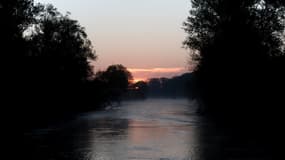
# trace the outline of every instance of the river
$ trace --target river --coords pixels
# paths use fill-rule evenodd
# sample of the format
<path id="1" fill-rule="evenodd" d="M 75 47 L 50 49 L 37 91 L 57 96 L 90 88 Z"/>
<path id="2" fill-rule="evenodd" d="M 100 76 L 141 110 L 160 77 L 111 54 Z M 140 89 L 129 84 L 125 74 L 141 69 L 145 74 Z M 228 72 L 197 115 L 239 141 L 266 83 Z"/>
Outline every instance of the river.
<path id="1" fill-rule="evenodd" d="M 195 103 L 184 99 L 150 99 L 142 101 L 131 101 L 123 102 L 120 106 L 112 107 L 108 107 L 104 110 L 82 114 L 70 121 L 42 129 L 33 130 L 32 132 L 25 133 L 25 155 L 31 159 L 64 160 L 125 160 L 190 160 L 194 159 L 198 145 L 197 138 L 198 117 L 195 113 L 196 108 Z"/>

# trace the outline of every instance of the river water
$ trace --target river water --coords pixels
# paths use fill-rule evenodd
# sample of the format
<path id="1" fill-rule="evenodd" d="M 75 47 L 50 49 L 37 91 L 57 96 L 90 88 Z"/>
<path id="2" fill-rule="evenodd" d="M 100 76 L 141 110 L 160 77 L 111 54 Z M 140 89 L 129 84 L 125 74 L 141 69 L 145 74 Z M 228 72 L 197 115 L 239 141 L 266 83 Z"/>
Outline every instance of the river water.
<path id="1" fill-rule="evenodd" d="M 196 158 L 198 144 L 197 137 L 198 118 L 195 113 L 196 107 L 195 103 L 184 99 L 150 99 L 142 101 L 133 101 L 123 102 L 120 106 L 112 107 L 108 107 L 104 110 L 100 111 L 82 114 L 68 122 L 42 129 L 38 129 L 25 134 L 25 156 L 30 159 L 65 160 L 126 160 L 191 160 Z"/>

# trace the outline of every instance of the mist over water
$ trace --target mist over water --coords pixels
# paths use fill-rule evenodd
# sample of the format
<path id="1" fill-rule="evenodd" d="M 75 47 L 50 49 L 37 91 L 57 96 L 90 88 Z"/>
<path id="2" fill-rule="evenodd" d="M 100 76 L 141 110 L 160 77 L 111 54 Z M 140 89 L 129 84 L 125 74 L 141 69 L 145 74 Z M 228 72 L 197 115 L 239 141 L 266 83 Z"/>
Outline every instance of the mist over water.
<path id="1" fill-rule="evenodd" d="M 195 113 L 196 107 L 194 102 L 190 102 L 185 99 L 150 99 L 143 101 L 131 101 L 123 102 L 121 106 L 109 107 L 102 111 L 91 113 L 83 114 L 77 117 L 73 120 L 67 123 L 50 127 L 51 128 L 36 130 L 29 133 L 25 133 L 25 137 L 26 152 L 27 156 L 33 159 L 69 159 L 100 160 L 152 159 L 175 160 L 184 160 L 195 159 L 198 145 L 197 136 L 198 118 Z"/>

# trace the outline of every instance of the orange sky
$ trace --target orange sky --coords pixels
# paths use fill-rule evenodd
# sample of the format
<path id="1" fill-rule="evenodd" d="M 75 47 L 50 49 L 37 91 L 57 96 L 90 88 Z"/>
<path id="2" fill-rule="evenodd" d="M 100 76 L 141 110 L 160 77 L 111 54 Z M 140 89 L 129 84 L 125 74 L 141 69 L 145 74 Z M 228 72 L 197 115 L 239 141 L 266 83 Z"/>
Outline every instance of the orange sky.
<path id="1" fill-rule="evenodd" d="M 141 80 L 145 81 L 149 78 L 154 77 L 171 77 L 179 75 L 188 71 L 184 68 L 153 68 L 149 69 L 137 68 L 129 68 L 128 70 L 132 73 L 134 77 L 134 81 L 136 82 Z"/>
<path id="2" fill-rule="evenodd" d="M 191 5 L 189 0 L 68 0 L 68 4 L 66 0 L 34 0 L 37 2 L 50 3 L 57 7 L 60 12 L 64 13 L 67 11 L 71 12 L 71 18 L 78 20 L 81 25 L 85 28 L 89 38 L 91 40 L 98 57 L 97 61 L 92 64 L 96 70 L 105 70 L 109 65 L 116 64 L 121 64 L 132 70 L 135 79 L 147 79 L 153 77 L 169 77 L 183 73 L 188 67 L 187 63 L 189 59 L 188 51 L 182 48 L 182 43 L 186 36 L 185 32 L 182 28 L 182 24 L 186 19 Z"/>

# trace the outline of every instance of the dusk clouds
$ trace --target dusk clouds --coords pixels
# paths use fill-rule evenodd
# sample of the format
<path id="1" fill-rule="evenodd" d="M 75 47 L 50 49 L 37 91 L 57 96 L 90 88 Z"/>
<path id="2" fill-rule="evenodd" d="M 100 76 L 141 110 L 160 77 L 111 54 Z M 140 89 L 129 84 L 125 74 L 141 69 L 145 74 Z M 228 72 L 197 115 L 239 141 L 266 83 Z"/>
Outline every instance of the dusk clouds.
<path id="1" fill-rule="evenodd" d="M 158 78 L 159 77 L 171 77 L 179 75 L 184 73 L 188 71 L 184 68 L 180 67 L 175 67 L 177 68 L 147 68 L 149 69 L 141 68 L 128 68 L 128 70 L 132 73 L 135 78 L 135 81 L 143 80 L 147 80 L 149 78 L 154 77 Z"/>

